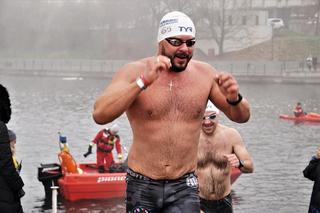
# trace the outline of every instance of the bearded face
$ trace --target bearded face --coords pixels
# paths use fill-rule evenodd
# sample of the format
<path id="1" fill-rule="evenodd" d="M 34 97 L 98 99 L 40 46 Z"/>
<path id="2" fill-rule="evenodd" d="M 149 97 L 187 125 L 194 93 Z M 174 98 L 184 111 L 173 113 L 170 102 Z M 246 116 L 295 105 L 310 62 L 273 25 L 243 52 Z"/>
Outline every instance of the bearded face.
<path id="1" fill-rule="evenodd" d="M 189 62 L 193 56 L 193 51 L 192 47 L 184 47 L 180 46 L 176 47 L 169 45 L 171 44 L 165 44 L 170 46 L 168 47 L 170 48 L 165 48 L 165 45 L 163 44 L 160 49 L 160 54 L 165 56 L 169 58 L 172 66 L 170 69 L 171 71 L 176 72 L 180 72 L 184 71 L 187 67 Z M 168 41 L 163 41 L 166 42 Z"/>

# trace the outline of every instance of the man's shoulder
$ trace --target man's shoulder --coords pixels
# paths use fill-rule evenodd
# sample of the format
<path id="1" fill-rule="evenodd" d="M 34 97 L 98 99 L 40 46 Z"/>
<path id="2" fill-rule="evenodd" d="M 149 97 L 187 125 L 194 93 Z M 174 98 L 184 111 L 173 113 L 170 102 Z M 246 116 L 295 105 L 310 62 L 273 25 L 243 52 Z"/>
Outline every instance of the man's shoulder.
<path id="1" fill-rule="evenodd" d="M 197 73 L 200 70 L 207 73 L 207 72 L 211 72 L 213 73 L 218 71 L 210 64 L 206 62 L 197 60 L 191 60 L 191 64 L 190 64 L 196 71 L 197 69 Z"/>
<path id="2" fill-rule="evenodd" d="M 145 67 L 149 60 L 150 62 L 151 58 L 151 57 L 147 58 L 144 58 L 129 62 L 123 65 L 120 69 L 120 71 L 124 71 L 126 72 L 131 71 L 129 72 L 133 71 L 137 71 L 137 70 Z"/>
<path id="3" fill-rule="evenodd" d="M 152 60 L 153 57 L 148 57 L 144 58 L 138 59 L 137 60 L 129 62 L 125 65 L 129 66 L 145 66 L 147 62 Z"/>
<path id="4" fill-rule="evenodd" d="M 196 60 L 197 59 L 192 59 L 191 62 L 195 65 L 193 66 L 198 66 L 212 68 L 213 70 L 213 66 L 210 64 L 204 61 Z"/>
<path id="5" fill-rule="evenodd" d="M 221 131 L 223 131 L 228 134 L 239 135 L 240 135 L 239 131 L 236 129 L 232 127 L 224 126 L 226 125 L 219 124 L 218 128 L 219 127 Z"/>
<path id="6" fill-rule="evenodd" d="M 236 130 L 232 127 L 230 127 L 219 123 L 218 126 L 219 127 L 222 129 L 227 130 Z"/>

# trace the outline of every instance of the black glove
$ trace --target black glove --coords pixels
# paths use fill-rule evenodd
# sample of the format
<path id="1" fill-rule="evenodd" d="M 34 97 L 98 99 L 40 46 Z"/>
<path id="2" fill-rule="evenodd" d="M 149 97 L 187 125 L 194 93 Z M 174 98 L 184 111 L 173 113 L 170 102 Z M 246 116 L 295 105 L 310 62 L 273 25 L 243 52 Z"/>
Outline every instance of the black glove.
<path id="1" fill-rule="evenodd" d="M 88 150 L 85 154 L 82 155 L 85 157 L 86 157 L 91 154 L 92 154 L 92 147 L 93 146 L 89 145 Z"/>

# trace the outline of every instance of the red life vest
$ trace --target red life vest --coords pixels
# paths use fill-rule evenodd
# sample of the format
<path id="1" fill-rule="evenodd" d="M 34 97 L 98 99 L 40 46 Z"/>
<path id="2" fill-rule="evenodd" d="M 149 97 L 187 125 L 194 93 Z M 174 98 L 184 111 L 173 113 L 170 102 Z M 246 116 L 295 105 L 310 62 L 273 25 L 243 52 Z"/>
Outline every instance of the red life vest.
<path id="1" fill-rule="evenodd" d="M 99 134 L 99 133 L 97 134 L 101 137 L 96 138 L 97 150 L 102 152 L 106 152 L 108 153 L 112 151 L 117 140 L 119 140 L 118 136 L 116 134 L 115 136 L 110 134 L 107 130 L 102 130 L 103 132 Z"/>

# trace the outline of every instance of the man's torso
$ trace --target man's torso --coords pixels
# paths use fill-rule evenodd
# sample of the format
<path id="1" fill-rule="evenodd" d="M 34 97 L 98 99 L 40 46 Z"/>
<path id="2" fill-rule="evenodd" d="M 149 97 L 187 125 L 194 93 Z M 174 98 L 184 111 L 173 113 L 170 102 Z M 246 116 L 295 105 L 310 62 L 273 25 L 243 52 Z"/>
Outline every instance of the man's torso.
<path id="1" fill-rule="evenodd" d="M 210 70 L 198 70 L 198 68 L 191 68 L 180 73 L 165 72 L 160 75 L 158 79 L 142 92 L 132 105 L 127 112 L 128 117 L 133 131 L 134 141 L 130 149 L 129 160 L 129 167 L 135 171 L 154 179 L 175 179 L 188 172 L 194 171 L 196 167 L 197 148 L 201 121 L 204 110 L 212 84 L 213 74 Z"/>
<path id="2" fill-rule="evenodd" d="M 200 193 L 200 197 L 204 198 L 208 200 L 218 200 L 223 198 L 230 193 L 231 189 L 230 177 L 231 173 L 230 170 L 230 166 L 228 165 L 227 158 L 222 155 L 226 154 L 230 154 L 233 152 L 233 148 L 232 144 L 228 140 L 227 127 L 223 127 L 219 125 L 216 130 L 217 133 L 212 136 L 207 136 L 204 134 L 201 135 L 199 144 L 198 157 L 198 164 L 197 173 L 199 181 Z"/>

